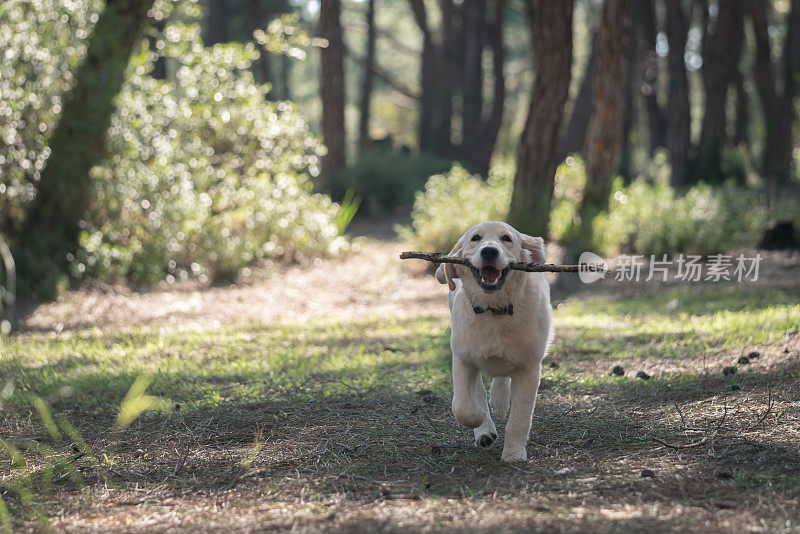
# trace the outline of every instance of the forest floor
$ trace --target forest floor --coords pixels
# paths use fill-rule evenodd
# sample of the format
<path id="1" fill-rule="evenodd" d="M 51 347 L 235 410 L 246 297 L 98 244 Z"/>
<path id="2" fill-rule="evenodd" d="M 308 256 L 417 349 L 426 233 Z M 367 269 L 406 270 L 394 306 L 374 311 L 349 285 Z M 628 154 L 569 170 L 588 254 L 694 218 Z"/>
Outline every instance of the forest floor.
<path id="1" fill-rule="evenodd" d="M 765 252 L 758 282 L 624 284 L 610 280 L 566 290 L 554 287 L 555 341 L 546 363 L 525 464 L 501 463 L 499 447 L 480 451 L 452 416 L 446 289 L 415 265 L 400 265 L 401 244 L 387 236 L 367 238 L 356 253 L 343 260 L 277 269 L 234 287 L 204 288 L 189 284 L 143 292 L 115 289 L 74 291 L 27 314 L 18 332 L 0 342 L 0 437 L 7 455 L 0 460 L 0 495 L 11 511 L 14 531 L 33 531 L 46 525 L 57 531 L 137 532 L 180 531 L 254 532 L 272 530 L 359 532 L 382 531 L 544 531 L 627 532 L 656 531 L 800 532 L 800 255 Z M 137 388 L 155 397 L 128 392 L 138 376 Z M 621 365 L 624 377 L 609 373 Z"/>

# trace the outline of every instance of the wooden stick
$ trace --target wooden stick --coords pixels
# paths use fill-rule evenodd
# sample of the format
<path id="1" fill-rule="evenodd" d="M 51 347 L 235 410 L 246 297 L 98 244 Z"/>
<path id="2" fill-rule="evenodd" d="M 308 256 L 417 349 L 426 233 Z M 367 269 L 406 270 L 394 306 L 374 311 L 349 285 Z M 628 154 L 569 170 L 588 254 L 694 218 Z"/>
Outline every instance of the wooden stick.
<path id="1" fill-rule="evenodd" d="M 601 265 L 595 264 L 567 265 L 543 264 L 532 262 L 510 262 L 508 267 L 515 270 L 530 272 L 556 272 L 560 273 L 569 272 L 605 272 L 606 268 Z M 431 253 L 423 252 L 409 251 L 400 253 L 400 259 L 422 259 L 436 264 L 443 263 L 450 263 L 468 266 L 472 266 L 468 260 L 462 258 L 444 255 L 440 253 Z"/>

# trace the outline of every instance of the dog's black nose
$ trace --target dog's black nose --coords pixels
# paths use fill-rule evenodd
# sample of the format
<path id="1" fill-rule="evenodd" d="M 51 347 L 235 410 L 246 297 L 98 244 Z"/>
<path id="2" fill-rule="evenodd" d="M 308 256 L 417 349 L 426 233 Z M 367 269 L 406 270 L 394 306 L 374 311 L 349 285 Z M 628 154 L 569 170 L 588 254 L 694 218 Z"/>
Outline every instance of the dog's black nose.
<path id="1" fill-rule="evenodd" d="M 492 260 L 496 259 L 499 255 L 499 251 L 496 247 L 488 246 L 482 249 L 480 254 L 482 258 L 488 260 Z"/>

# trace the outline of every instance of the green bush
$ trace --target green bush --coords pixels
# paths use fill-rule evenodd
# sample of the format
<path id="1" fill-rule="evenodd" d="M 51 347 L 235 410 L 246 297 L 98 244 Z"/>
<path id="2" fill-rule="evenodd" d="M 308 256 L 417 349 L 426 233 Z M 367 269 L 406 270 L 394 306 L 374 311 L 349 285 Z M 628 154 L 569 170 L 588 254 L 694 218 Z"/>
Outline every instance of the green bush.
<path id="1" fill-rule="evenodd" d="M 563 241 L 570 230 L 580 202 L 583 196 L 583 192 L 586 182 L 586 174 L 583 160 L 577 156 L 570 156 L 557 168 L 554 183 L 554 189 L 551 209 L 549 231 L 549 239 L 555 241 Z"/>
<path id="2" fill-rule="evenodd" d="M 708 254 L 725 252 L 743 246 L 756 246 L 771 214 L 753 191 L 736 185 L 730 181 L 716 188 L 703 183 L 692 187 L 682 196 L 677 195 L 674 189 L 664 182 L 653 184 L 639 179 L 626 188 L 618 181 L 615 185 L 609 209 L 595 219 L 593 230 L 595 246 L 602 253 L 612 255 L 620 252 L 642 254 L 683 253 Z M 800 205 L 795 201 L 792 206 L 799 211 Z M 788 206 L 781 209 L 789 211 Z"/>
<path id="3" fill-rule="evenodd" d="M 258 260 L 335 254 L 349 245 L 336 229 L 345 222 L 331 198 L 311 192 L 311 179 L 318 174 L 318 160 L 323 148 L 290 102 L 272 103 L 266 101 L 267 86 L 255 84 L 249 66 L 259 56 L 254 43 L 203 46 L 200 37 L 200 5 L 197 0 L 157 1 L 152 14 L 164 21 L 163 31 L 153 34 L 158 54 L 165 58 L 169 80 L 156 80 L 149 76 L 156 54 L 143 46 L 130 61 L 127 82 L 116 100 L 117 108 L 108 132 L 109 156 L 92 171 L 96 197 L 83 226 L 79 252 L 71 260 L 74 277 L 149 284 L 166 278 L 194 276 L 222 280 L 233 279 L 242 268 Z M 0 53 L 16 59 L 0 66 L 0 132 L 10 148 L 0 156 L 0 224 L 12 234 L 35 195 L 35 183 L 48 157 L 47 140 L 58 119 L 62 94 L 69 89 L 70 74 L 85 53 L 85 43 L 103 3 L 54 0 L 35 3 L 13 0 L 0 5 Z"/>
<path id="4" fill-rule="evenodd" d="M 76 2 L 72 0 L 4 0 L 0 6 L 0 119 L 0 229 L 12 242 L 14 233 L 22 223 L 26 210 L 35 197 L 35 184 L 39 179 L 49 156 L 48 140 L 59 119 L 64 94 L 71 88 L 73 81 L 71 73 L 84 57 L 86 50 L 86 41 L 93 28 L 103 3 L 98 0 Z"/>
<path id="5" fill-rule="evenodd" d="M 493 170 L 485 182 L 477 175 L 471 175 L 459 165 L 455 165 L 448 173 L 431 176 L 423 191 L 417 192 L 412 212 L 412 222 L 410 226 L 397 227 L 398 235 L 417 250 L 448 252 L 466 229 L 480 221 L 491 220 L 504 220 L 507 214 L 511 193 L 513 177 L 509 169 Z"/>
<path id="6" fill-rule="evenodd" d="M 342 171 L 341 181 L 346 187 L 354 190 L 356 194 L 362 198 L 364 208 L 368 214 L 376 217 L 394 211 L 399 208 L 406 208 L 412 204 L 415 193 L 423 188 L 430 175 L 446 171 L 452 166 L 452 161 L 425 154 L 416 155 L 387 149 L 380 149 L 363 154 L 354 165 Z"/>
<path id="7" fill-rule="evenodd" d="M 81 240 L 82 249 L 75 263 L 75 275 L 110 280 L 127 278 L 136 283 L 150 284 L 166 276 L 208 276 L 217 281 L 231 280 L 243 267 L 263 258 L 295 258 L 308 255 L 334 254 L 347 245 L 337 231 L 335 219 L 339 208 L 326 196 L 311 193 L 311 177 L 316 175 L 321 146 L 308 130 L 308 126 L 288 102 L 274 103 L 266 102 L 267 87 L 256 84 L 248 67 L 258 57 L 254 45 L 232 43 L 205 48 L 201 45 L 199 24 L 167 23 L 164 56 L 175 72 L 175 82 L 156 80 L 147 75 L 151 66 L 143 57 L 132 63 L 130 80 L 118 98 L 118 109 L 108 134 L 113 156 L 93 172 L 97 198 Z"/>

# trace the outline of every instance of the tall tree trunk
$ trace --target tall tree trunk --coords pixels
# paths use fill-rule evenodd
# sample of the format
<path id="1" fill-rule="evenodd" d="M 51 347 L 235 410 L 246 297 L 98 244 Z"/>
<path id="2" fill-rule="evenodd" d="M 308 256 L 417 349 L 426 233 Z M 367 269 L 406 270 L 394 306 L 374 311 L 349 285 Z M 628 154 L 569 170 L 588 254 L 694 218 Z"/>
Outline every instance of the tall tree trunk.
<path id="1" fill-rule="evenodd" d="M 461 158 L 470 163 L 477 148 L 480 133 L 483 101 L 483 77 L 482 60 L 484 45 L 484 35 L 486 0 L 472 0 L 464 3 L 464 19 L 466 40 L 464 45 L 465 61 L 465 79 L 463 95 L 463 103 L 462 124 L 463 138 L 461 148 Z"/>
<path id="2" fill-rule="evenodd" d="M 681 5 L 681 0 L 665 0 L 666 8 L 666 31 L 669 44 L 668 64 L 669 72 L 669 87 L 667 107 L 667 114 L 669 118 L 667 130 L 666 146 L 670 154 L 672 185 L 677 187 L 686 184 L 688 179 L 688 159 L 690 147 L 690 114 L 688 81 L 684 57 L 688 30 L 689 26 Z"/>
<path id="3" fill-rule="evenodd" d="M 636 111 L 633 98 L 633 89 L 638 62 L 638 52 L 636 40 L 631 34 L 628 47 L 627 56 L 628 62 L 626 83 L 623 102 L 624 109 L 623 114 L 622 128 L 623 132 L 622 137 L 622 145 L 620 151 L 620 159 L 618 167 L 618 172 L 626 184 L 630 183 L 632 179 L 632 152 L 630 140 L 632 133 Z"/>
<path id="4" fill-rule="evenodd" d="M 166 79 L 167 75 L 166 65 L 166 61 L 162 54 L 158 53 L 156 45 L 157 40 L 157 36 L 163 33 L 165 26 L 165 20 L 153 20 L 153 28 L 157 33 L 148 37 L 148 45 L 151 52 L 157 54 L 150 76 L 155 79 L 162 80 Z"/>
<path id="5" fill-rule="evenodd" d="M 656 43 L 658 34 L 655 10 L 655 1 L 636 1 L 637 14 L 641 21 L 637 26 L 640 43 L 640 51 L 642 70 L 641 85 L 647 111 L 650 153 L 653 154 L 657 148 L 664 147 L 667 127 L 663 109 L 658 101 L 659 75 L 659 58 L 656 52 Z"/>
<path id="6" fill-rule="evenodd" d="M 291 83 L 292 64 L 289 56 L 285 54 L 281 54 L 280 59 L 280 88 L 277 97 L 282 100 L 292 100 Z M 279 0 L 279 12 L 282 14 L 288 13 L 290 9 L 288 0 Z"/>
<path id="7" fill-rule="evenodd" d="M 75 84 L 65 99 L 60 121 L 49 142 L 50 156 L 37 187 L 37 194 L 15 243 L 15 255 L 23 284 L 43 298 L 52 298 L 65 284 L 69 257 L 77 248 L 80 225 L 92 200 L 90 169 L 101 162 L 107 151 L 106 135 L 114 109 L 114 100 L 125 82 L 125 72 L 133 49 L 140 41 L 153 0 L 107 0 L 88 43 L 86 56 L 75 74 Z"/>
<path id="8" fill-rule="evenodd" d="M 421 151 L 431 151 L 433 147 L 434 135 L 433 127 L 436 98 L 436 76 L 437 72 L 436 57 L 436 48 L 428 21 L 424 0 L 409 0 L 410 5 L 416 22 L 423 36 L 423 48 L 421 58 L 421 91 L 419 115 L 419 147 Z"/>
<path id="9" fill-rule="evenodd" d="M 727 122 L 726 118 L 728 89 L 735 79 L 741 54 L 744 32 L 743 24 L 744 12 L 744 0 L 728 0 L 718 4 L 718 13 L 714 32 L 707 34 L 702 73 L 705 93 L 705 104 L 701 135 L 694 166 L 694 180 L 701 179 L 711 182 L 720 182 L 725 178 L 722 174 L 721 161 L 721 149 L 726 137 Z"/>
<path id="10" fill-rule="evenodd" d="M 493 11 L 492 20 L 488 22 L 486 32 L 492 52 L 493 70 L 493 86 L 492 103 L 488 115 L 481 118 L 481 129 L 478 143 L 475 150 L 474 163 L 475 171 L 483 176 L 488 176 L 491 159 L 502 122 L 505 98 L 504 54 L 503 39 L 503 22 L 504 0 L 493 0 Z"/>
<path id="11" fill-rule="evenodd" d="M 564 105 L 568 97 L 572 59 L 572 33 L 573 1 L 538 1 L 535 8 L 533 27 L 533 43 L 535 78 L 528 115 L 519 145 L 514 185 L 508 221 L 518 229 L 529 234 L 547 237 L 548 231 L 555 171 L 558 163 L 559 149 L 559 137 L 562 121 Z"/>
<path id="12" fill-rule="evenodd" d="M 208 25 L 207 31 L 208 45 L 213 45 L 227 41 L 227 27 L 226 4 L 225 0 L 209 0 L 208 7 L 208 13 L 207 17 Z"/>
<path id="13" fill-rule="evenodd" d="M 437 49 L 437 74 L 435 84 L 436 91 L 435 104 L 436 114 L 433 127 L 433 144 L 432 151 L 439 156 L 449 157 L 453 155 L 452 134 L 453 110 L 453 96 L 456 88 L 460 87 L 458 81 L 460 75 L 458 58 L 461 53 L 459 49 L 459 39 L 461 35 L 460 17 L 461 11 L 453 4 L 452 0 L 438 0 L 442 16 L 441 29 L 441 43 Z"/>
<path id="14" fill-rule="evenodd" d="M 575 99 L 561 149 L 561 159 L 571 153 L 581 153 L 585 143 L 591 112 L 592 96 L 591 90 L 594 68 L 596 62 L 597 38 L 596 32 L 592 39 L 592 47 L 588 61 L 583 74 L 579 91 Z"/>
<path id="15" fill-rule="evenodd" d="M 376 41 L 375 14 L 375 0 L 368 0 L 366 17 L 367 29 L 366 56 L 361 88 L 359 127 L 359 144 L 362 150 L 365 147 L 369 139 L 370 111 L 374 72 L 376 65 L 375 53 Z"/>
<path id="16" fill-rule="evenodd" d="M 738 68 L 735 74 L 733 83 L 735 88 L 735 102 L 736 116 L 733 140 L 734 145 L 741 145 L 750 146 L 749 125 L 749 98 L 744 86 L 743 78 Z"/>
<path id="17" fill-rule="evenodd" d="M 327 46 L 321 48 L 321 64 L 320 91 L 322 106 L 321 128 L 324 142 L 327 148 L 327 152 L 322 161 L 322 167 L 325 174 L 323 181 L 323 189 L 331 190 L 334 186 L 335 175 L 345 164 L 345 136 L 344 113 L 345 100 L 344 89 L 344 47 L 340 17 L 341 7 L 340 0 L 326 0 L 320 4 L 319 26 L 318 34 L 327 41 Z"/>
<path id="18" fill-rule="evenodd" d="M 261 49 L 259 58 L 252 67 L 256 82 L 273 84 L 274 80 L 271 71 L 270 52 Z M 249 28 L 251 35 L 258 29 L 262 29 L 265 25 L 266 21 L 261 4 L 261 0 L 248 0 L 248 7 Z M 268 96 L 272 98 L 275 92 L 275 88 L 271 87 Z"/>
<path id="19" fill-rule="evenodd" d="M 776 79 L 771 54 L 770 39 L 768 31 L 769 12 L 771 8 L 768 0 L 750 0 L 748 5 L 756 43 L 756 57 L 754 63 L 754 77 L 764 113 L 766 136 L 762 158 L 762 173 L 773 186 L 783 184 L 789 179 L 792 160 L 792 124 L 794 112 L 792 102 L 793 95 L 785 93 L 781 94 L 776 87 Z M 793 91 L 793 82 L 794 76 L 790 74 L 784 82 L 784 88 Z M 791 33 L 791 22 L 796 18 L 795 14 L 799 3 L 794 0 L 792 6 L 792 12 L 789 17 Z M 784 53 L 791 53 L 788 48 Z M 790 65 L 790 60 L 784 60 Z"/>
<path id="20" fill-rule="evenodd" d="M 621 97 L 624 93 L 627 80 L 628 50 L 630 35 L 632 0 L 606 0 L 604 4 L 597 39 L 597 61 L 592 84 L 593 102 L 585 149 L 585 156 L 587 180 L 583 198 L 578 210 L 579 218 L 574 233 L 575 240 L 570 248 L 572 255 L 578 250 L 587 250 L 591 247 L 592 227 L 595 216 L 607 207 L 613 176 L 617 168 L 622 144 L 623 130 L 624 104 Z"/>

